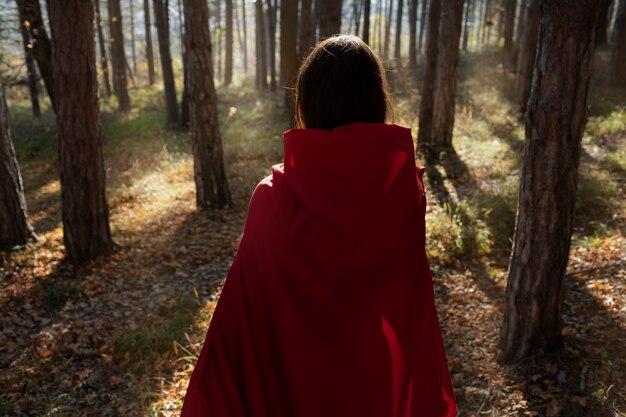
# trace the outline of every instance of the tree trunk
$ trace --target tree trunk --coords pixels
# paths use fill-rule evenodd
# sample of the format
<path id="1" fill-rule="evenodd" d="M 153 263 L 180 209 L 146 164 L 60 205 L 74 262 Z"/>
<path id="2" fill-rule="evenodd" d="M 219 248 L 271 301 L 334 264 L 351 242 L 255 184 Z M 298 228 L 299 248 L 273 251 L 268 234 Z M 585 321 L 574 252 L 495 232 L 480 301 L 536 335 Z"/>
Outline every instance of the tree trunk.
<path id="1" fill-rule="evenodd" d="M 466 4 L 465 20 L 463 32 L 463 40 L 462 47 L 463 51 L 467 51 L 468 47 L 469 37 L 469 18 L 473 11 L 473 4 L 474 0 L 469 0 Z"/>
<path id="2" fill-rule="evenodd" d="M 43 22 L 39 0 L 17 0 L 18 10 L 21 22 L 29 21 L 28 28 L 30 39 L 32 55 L 36 62 L 48 95 L 50 99 L 53 110 L 56 109 L 52 63 L 52 47 Z"/>
<path id="3" fill-rule="evenodd" d="M 109 78 L 109 73 L 107 56 L 106 49 L 106 42 L 104 36 L 103 29 L 104 23 L 101 18 L 100 9 L 100 4 L 99 0 L 95 0 L 95 5 L 96 23 L 99 47 L 100 57 L 100 66 L 102 74 L 102 77 L 105 89 L 105 93 L 107 97 L 110 97 L 112 94 L 111 86 Z"/>
<path id="4" fill-rule="evenodd" d="M 190 121 L 189 98 L 189 86 L 188 67 L 184 43 L 184 35 L 183 8 L 181 0 L 178 0 L 179 22 L 179 31 L 181 51 L 181 58 L 183 66 L 183 89 L 181 101 L 180 120 L 181 125 L 188 128 Z"/>
<path id="5" fill-rule="evenodd" d="M 330 37 L 341 32 L 341 18 L 342 0 L 320 0 L 319 36 L 320 40 Z"/>
<path id="6" fill-rule="evenodd" d="M 98 83 L 96 65 L 94 35 L 94 8 L 92 2 L 81 0 L 51 1 L 50 14 L 54 46 L 53 63 L 55 83 L 55 90 L 58 94 L 57 121 L 64 242 L 68 259 L 80 263 L 111 252 L 113 245 L 109 225 L 108 208 L 105 195 L 105 171 L 98 103 Z"/>
<path id="7" fill-rule="evenodd" d="M 308 54 L 310 49 L 312 46 L 310 42 L 312 29 L 312 9 L 311 11 L 312 4 L 312 0 L 301 0 L 300 24 L 299 45 L 298 57 L 299 61 L 303 60 Z"/>
<path id="8" fill-rule="evenodd" d="M 362 39 L 365 43 L 369 45 L 370 41 L 370 26 L 371 4 L 371 0 L 364 0 L 364 10 L 363 19 L 364 19 L 363 26 L 363 32 Z"/>
<path id="9" fill-rule="evenodd" d="M 217 71 L 216 75 L 218 80 L 223 80 L 222 75 L 222 38 L 223 40 L 222 32 L 223 34 L 221 23 L 221 0 L 215 0 L 216 33 L 214 37 L 214 40 L 216 52 L 216 65 Z"/>
<path id="10" fill-rule="evenodd" d="M 391 33 L 391 25 L 393 10 L 393 0 L 388 0 L 387 20 L 385 26 L 384 49 L 383 55 L 385 59 L 389 59 L 389 53 Z"/>
<path id="11" fill-rule="evenodd" d="M 256 0 L 255 4 L 256 6 L 256 55 L 257 59 L 256 66 L 257 89 L 267 89 L 267 60 L 264 18 L 263 7 L 263 0 Z"/>
<path id="12" fill-rule="evenodd" d="M 31 52 L 32 45 L 29 38 L 29 33 L 27 25 L 24 21 L 20 21 L 20 30 L 22 38 L 24 54 L 27 71 L 28 84 L 33 116 L 38 119 L 41 117 L 41 113 L 39 101 L 39 95 L 37 81 L 36 65 Z"/>
<path id="13" fill-rule="evenodd" d="M 242 16 L 243 38 L 243 52 L 244 72 L 247 76 L 248 73 L 248 65 L 247 42 L 247 34 L 246 11 L 246 1 L 242 0 Z"/>
<path id="14" fill-rule="evenodd" d="M 418 133 L 418 152 L 421 152 L 428 160 L 435 157 L 431 150 L 433 142 L 432 130 L 433 126 L 434 96 L 437 74 L 438 44 L 441 10 L 440 0 L 429 0 L 428 27 L 424 75 L 421 101 L 420 103 Z"/>
<path id="15" fill-rule="evenodd" d="M 394 57 L 397 67 L 401 67 L 401 44 L 402 26 L 402 22 L 403 6 L 404 0 L 398 0 L 396 15 L 395 41 L 394 50 Z"/>
<path id="16" fill-rule="evenodd" d="M 198 209 L 218 209 L 232 205 L 231 197 L 226 177 L 223 158 L 222 139 L 218 122 L 217 96 L 214 83 L 211 54 L 211 35 L 208 23 L 209 17 L 207 4 L 206 0 L 184 0 L 186 50 L 189 70 L 192 144 L 194 159 L 194 174 L 196 185 L 196 198 Z"/>
<path id="17" fill-rule="evenodd" d="M 118 100 L 118 110 L 122 112 L 128 112 L 131 106 L 128 91 L 126 73 L 126 58 L 124 50 L 124 45 L 122 19 L 120 4 L 120 0 L 108 0 L 108 4 L 111 51 L 111 58 L 113 81 L 113 90 Z"/>
<path id="18" fill-rule="evenodd" d="M 608 38 L 607 33 L 610 22 L 611 15 L 610 12 L 610 2 L 606 2 L 605 6 L 601 13 L 597 28 L 596 41 L 596 47 L 603 47 L 608 45 Z"/>
<path id="19" fill-rule="evenodd" d="M 505 51 L 510 51 L 513 46 L 513 36 L 515 21 L 516 4 L 516 0 L 504 0 L 504 11 L 505 15 L 504 26 L 504 47 Z"/>
<path id="20" fill-rule="evenodd" d="M 417 73 L 417 18 L 418 0 L 408 0 L 409 4 L 408 24 L 409 28 L 409 52 L 408 57 L 409 61 L 408 65 L 411 73 L 414 77 Z"/>
<path id="21" fill-rule="evenodd" d="M 8 122 L 8 112 L 2 82 L 0 78 L 0 249 L 7 249 L 17 245 L 22 245 L 27 243 L 29 239 L 34 237 L 33 230 L 28 222 L 28 218 L 21 177 L 11 138 Z"/>
<path id="22" fill-rule="evenodd" d="M 515 34 L 515 39 L 512 51 L 511 62 L 512 67 L 517 68 L 522 41 L 525 30 L 525 21 L 527 14 L 527 8 L 529 0 L 522 0 L 519 9 L 519 14 L 518 21 Z"/>
<path id="23" fill-rule="evenodd" d="M 430 151 L 431 157 L 438 159 L 440 152 L 449 152 L 453 149 L 452 140 L 454 121 L 458 62 L 459 58 L 459 48 L 462 25 L 464 0 L 442 0 L 438 58 L 436 83 L 434 93 L 434 104 L 432 133 Z"/>
<path id="24" fill-rule="evenodd" d="M 535 73 L 526 122 L 526 137 L 514 241 L 505 298 L 506 302 L 500 344 L 503 361 L 518 361 L 540 350 L 544 352 L 554 351 L 562 347 L 561 328 L 561 310 L 564 290 L 563 283 L 567 265 L 573 219 L 582 137 L 586 121 L 587 98 L 591 75 L 596 27 L 604 1 L 582 0 L 575 2 L 564 0 L 544 0 L 542 4 L 541 25 Z"/>
<path id="25" fill-rule="evenodd" d="M 177 96 L 172 65 L 172 60 L 170 50 L 169 19 L 169 14 L 167 6 L 167 0 L 164 4 L 163 0 L 153 0 L 153 7 L 159 47 L 161 62 L 162 75 L 164 84 L 165 102 L 166 118 L 167 124 L 172 126 L 179 124 Z"/>
<path id="26" fill-rule="evenodd" d="M 135 32 L 134 13 L 133 0 L 129 0 L 130 15 L 131 37 L 131 48 L 133 67 L 133 73 L 137 75 L 137 62 L 136 58 L 135 37 Z"/>
<path id="27" fill-rule="evenodd" d="M 224 85 L 228 86 L 231 84 L 233 75 L 233 6 L 233 0 L 225 0 L 226 6 L 226 23 L 225 21 L 226 26 L 225 67 Z"/>
<path id="28" fill-rule="evenodd" d="M 298 0 L 282 0 L 280 28 L 281 28 L 280 39 L 280 60 L 284 77 L 283 86 L 285 94 L 285 104 L 293 124 L 294 106 L 294 96 L 293 91 L 296 82 L 297 66 L 296 41 L 297 37 L 298 5 Z"/>
<path id="29" fill-rule="evenodd" d="M 518 58 L 516 82 L 515 88 L 518 98 L 521 113 L 525 113 L 530 93 L 532 79 L 537 45 L 537 40 L 539 28 L 540 12 L 540 6 L 541 0 L 530 0 L 526 12 L 524 28 Z"/>
<path id="30" fill-rule="evenodd" d="M 272 0 L 267 0 L 267 29 L 267 38 L 269 50 L 269 58 L 268 65 L 269 63 L 270 86 L 270 91 L 276 91 L 276 82 L 277 78 L 276 71 L 276 23 L 274 7 L 272 5 Z"/>
<path id="31" fill-rule="evenodd" d="M 153 85 L 155 81 L 154 59 L 152 41 L 152 33 L 149 3 L 149 0 L 144 0 L 143 4 L 144 10 L 145 32 L 146 40 L 145 38 L 146 46 L 146 56 L 148 68 L 149 85 Z"/>
<path id="32" fill-rule="evenodd" d="M 421 54 L 422 52 L 423 41 L 423 37 L 427 23 L 427 5 L 433 0 L 422 0 L 422 6 L 420 24 L 420 32 L 418 46 L 417 51 L 418 49 L 418 54 Z"/>
<path id="33" fill-rule="evenodd" d="M 615 21 L 612 43 L 612 49 L 609 78 L 612 85 L 626 85 L 626 0 L 620 0 Z"/>

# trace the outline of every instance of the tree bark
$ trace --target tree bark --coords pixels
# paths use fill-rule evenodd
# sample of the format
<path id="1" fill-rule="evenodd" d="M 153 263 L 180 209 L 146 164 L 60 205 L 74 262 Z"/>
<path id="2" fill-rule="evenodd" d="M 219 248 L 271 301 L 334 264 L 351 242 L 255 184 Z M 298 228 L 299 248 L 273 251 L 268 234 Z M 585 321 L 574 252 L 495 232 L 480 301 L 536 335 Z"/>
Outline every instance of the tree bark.
<path id="1" fill-rule="evenodd" d="M 8 112 L 2 82 L 0 78 L 0 249 L 6 249 L 25 244 L 34 236 L 32 227 L 29 223 L 21 176 L 13 146 L 8 121 Z"/>
<path id="2" fill-rule="evenodd" d="M 126 72 L 126 58 L 124 48 L 124 44 L 122 18 L 120 4 L 120 0 L 108 0 L 108 4 L 111 51 L 111 58 L 113 81 L 113 90 L 118 100 L 118 110 L 122 112 L 128 112 L 131 106 L 128 92 Z"/>
<path id="3" fill-rule="evenodd" d="M 371 0 L 364 0 L 364 12 L 363 17 L 364 21 L 363 26 L 363 33 L 362 38 L 365 43 L 369 45 L 370 41 L 370 27 L 371 5 Z"/>
<path id="4" fill-rule="evenodd" d="M 146 56 L 148 68 L 149 86 L 153 85 L 155 81 L 154 58 L 152 40 L 152 35 L 151 20 L 150 13 L 149 0 L 143 0 L 144 17 L 145 27 Z"/>
<path id="5" fill-rule="evenodd" d="M 21 23 L 29 22 L 28 29 L 32 46 L 32 55 L 36 62 L 48 95 L 50 99 L 53 110 L 56 109 L 52 63 L 52 47 L 43 22 L 39 0 L 16 0 Z"/>
<path id="6" fill-rule="evenodd" d="M 626 85 L 626 0 L 620 0 L 617 11 L 614 28 L 612 43 L 612 51 L 610 64 L 609 77 L 610 83 L 614 85 Z"/>
<path id="7" fill-rule="evenodd" d="M 41 112 L 39 100 L 39 93 L 37 83 L 36 65 L 32 53 L 32 44 L 30 40 L 29 32 L 26 23 L 20 20 L 20 30 L 22 38 L 24 54 L 27 71 L 29 94 L 31 101 L 31 108 L 34 117 L 38 119 L 41 117 Z"/>
<path id="8" fill-rule="evenodd" d="M 452 137 L 454 124 L 457 75 L 459 56 L 459 47 L 462 28 L 464 0 L 442 0 L 442 4 L 439 41 L 439 49 L 437 67 L 437 73 L 434 97 L 433 124 L 431 142 L 429 151 L 432 157 L 437 158 L 441 152 L 448 152 L 452 150 Z"/>
<path id="9" fill-rule="evenodd" d="M 106 96 L 109 97 L 113 94 L 112 93 L 109 77 L 108 63 L 106 49 L 106 42 L 104 36 L 103 29 L 104 23 L 101 18 L 100 9 L 100 4 L 99 0 L 95 0 L 95 7 L 96 23 L 99 47 L 100 57 L 100 65 L 105 92 Z"/>
<path id="10" fill-rule="evenodd" d="M 248 66 L 247 43 L 247 34 L 246 11 L 246 1 L 242 0 L 242 17 L 243 39 L 243 56 L 244 72 L 247 76 L 248 72 Z"/>
<path id="11" fill-rule="evenodd" d="M 473 11 L 473 6 L 474 0 L 469 0 L 466 4 L 465 20 L 463 32 L 463 40 L 462 47 L 463 51 L 467 51 L 468 47 L 469 37 L 469 18 Z"/>
<path id="12" fill-rule="evenodd" d="M 606 2 L 605 6 L 601 13 L 597 28 L 596 41 L 596 47 L 603 47 L 608 45 L 608 38 L 607 33 L 610 22 L 610 2 Z"/>
<path id="13" fill-rule="evenodd" d="M 177 98 L 170 49 L 169 20 L 169 13 L 165 3 L 161 0 L 153 0 L 153 7 L 158 40 L 161 63 L 162 75 L 164 84 L 166 121 L 168 125 L 175 125 L 179 124 L 179 119 Z"/>
<path id="14" fill-rule="evenodd" d="M 539 25 L 541 0 L 530 0 L 526 12 L 524 27 L 524 32 L 522 36 L 518 59 L 515 90 L 516 90 L 521 113 L 525 113 L 530 93 L 537 45 L 537 41 Z"/>
<path id="15" fill-rule="evenodd" d="M 135 37 L 135 32 L 134 13 L 133 0 L 129 0 L 130 15 L 131 37 L 131 48 L 133 67 L 133 73 L 137 75 L 137 62 L 136 58 Z"/>
<path id="16" fill-rule="evenodd" d="M 180 118 L 180 124 L 185 127 L 188 127 L 190 122 L 189 97 L 189 92 L 188 67 L 184 43 L 184 35 L 183 8 L 181 0 L 178 0 L 179 22 L 179 31 L 181 47 L 181 58 L 183 65 L 183 89 L 181 101 Z"/>
<path id="17" fill-rule="evenodd" d="M 225 0 L 226 6 L 226 39 L 225 54 L 226 52 L 225 61 L 225 68 L 224 85 L 227 86 L 231 85 L 233 74 L 233 6 L 233 0 Z"/>
<path id="18" fill-rule="evenodd" d="M 282 0 L 280 28 L 281 28 L 280 39 L 280 60 L 282 68 L 282 74 L 284 74 L 283 87 L 285 95 L 285 105 L 291 120 L 293 123 L 295 113 L 294 106 L 294 96 L 293 91 L 296 82 L 297 66 L 296 42 L 297 36 L 298 6 L 298 0 Z"/>
<path id="19" fill-rule="evenodd" d="M 308 55 L 309 51 L 312 46 L 310 42 L 311 38 L 312 26 L 312 0 L 301 0 L 300 25 L 299 43 L 298 58 L 300 62 Z"/>
<path id="20" fill-rule="evenodd" d="M 263 4 L 263 0 L 256 0 L 255 4 L 256 6 L 256 55 L 257 59 L 256 66 L 256 71 L 257 89 L 267 89 L 267 60 L 265 32 Z"/>
<path id="21" fill-rule="evenodd" d="M 567 265 L 573 219 L 582 137 L 586 121 L 587 99 L 592 67 L 596 26 L 604 1 L 582 0 L 574 3 L 566 0 L 543 0 L 542 5 L 541 22 L 535 74 L 526 122 L 526 137 L 514 241 L 505 298 L 505 310 L 500 342 L 502 352 L 501 359 L 505 361 L 518 361 L 540 350 L 547 352 L 562 348 L 561 325 L 561 312 L 564 288 L 563 283 Z"/>
<path id="22" fill-rule="evenodd" d="M 440 0 L 429 0 L 428 27 L 424 76 L 421 101 L 420 104 L 418 134 L 418 152 L 420 152 L 429 160 L 435 156 L 431 151 L 431 147 L 433 143 L 433 136 L 434 96 L 437 74 L 438 44 L 441 10 Z"/>
<path id="23" fill-rule="evenodd" d="M 276 16 L 274 8 L 272 5 L 272 0 L 267 0 L 267 32 L 267 36 L 269 51 L 269 58 L 268 62 L 269 66 L 270 84 L 270 91 L 276 91 L 276 82 L 277 78 L 276 71 Z"/>
<path id="24" fill-rule="evenodd" d="M 95 53 L 94 30 L 94 9 L 92 1 L 76 0 L 54 1 L 50 2 L 50 14 L 54 45 L 53 63 L 55 83 L 55 90 L 58 94 L 57 125 L 58 135 L 64 242 L 68 258 L 74 262 L 81 263 L 111 252 L 113 245 L 109 225 L 108 208 L 105 195 L 105 171 L 103 155 L 103 143 L 99 118 L 98 97 L 98 84 Z"/>
<path id="25" fill-rule="evenodd" d="M 422 0 L 422 6 L 420 24 L 420 32 L 417 51 L 418 49 L 418 54 L 421 54 L 422 50 L 423 42 L 423 37 L 427 23 L 427 6 L 430 2 L 432 0 Z"/>
<path id="26" fill-rule="evenodd" d="M 417 73 L 417 67 L 418 69 L 417 60 L 417 18 L 418 0 L 408 0 L 409 4 L 408 24 L 409 26 L 409 61 L 408 65 L 411 73 L 414 77 Z"/>
<path id="27" fill-rule="evenodd" d="M 198 209 L 218 209 L 232 205 L 231 197 L 226 177 L 223 158 L 222 139 L 218 122 L 217 97 L 213 77 L 213 71 L 211 63 L 211 36 L 208 23 L 209 17 L 207 4 L 205 0 L 184 0 L 185 26 L 185 39 L 189 71 L 192 144 L 194 159 L 194 174 L 196 185 L 196 198 Z"/>
<path id="28" fill-rule="evenodd" d="M 341 31 L 341 18 L 342 0 L 320 0 L 319 36 L 320 40 L 327 38 L 340 33 Z"/>
<path id="29" fill-rule="evenodd" d="M 386 16 L 387 18 L 385 26 L 384 48 L 383 57 L 388 60 L 389 56 L 389 53 L 391 33 L 391 25 L 393 10 L 393 0 L 388 0 L 388 8 Z"/>
<path id="30" fill-rule="evenodd" d="M 401 42 L 402 26 L 402 22 L 403 6 L 404 0 L 398 0 L 398 3 L 396 13 L 395 43 L 394 48 L 394 58 L 397 66 L 401 68 Z"/>
<path id="31" fill-rule="evenodd" d="M 516 4 L 516 0 L 504 0 L 504 11 L 505 15 L 504 26 L 504 49 L 509 52 L 513 46 L 513 36 L 515 21 Z"/>

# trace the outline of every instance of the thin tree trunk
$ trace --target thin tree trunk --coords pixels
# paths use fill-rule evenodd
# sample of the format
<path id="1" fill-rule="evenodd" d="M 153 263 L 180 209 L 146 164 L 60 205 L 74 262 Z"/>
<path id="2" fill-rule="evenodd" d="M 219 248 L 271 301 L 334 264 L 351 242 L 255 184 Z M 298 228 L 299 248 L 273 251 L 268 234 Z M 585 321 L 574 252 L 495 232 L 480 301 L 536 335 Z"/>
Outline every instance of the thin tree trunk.
<path id="1" fill-rule="evenodd" d="M 596 47 L 603 47 L 609 45 L 607 33 L 610 22 L 611 15 L 610 12 L 610 7 L 609 7 L 612 2 L 606 2 L 606 3 L 601 13 L 597 28 L 596 41 Z"/>
<path id="2" fill-rule="evenodd" d="M 104 22 L 101 18 L 100 11 L 100 4 L 99 0 L 95 0 L 95 9 L 97 30 L 99 47 L 100 57 L 100 65 L 105 91 L 106 96 L 110 97 L 112 94 L 111 86 L 109 78 L 109 73 L 107 56 L 106 49 L 106 42 L 104 36 L 103 30 Z"/>
<path id="3" fill-rule="evenodd" d="M 515 90 L 516 90 L 521 113 L 525 113 L 530 93 L 532 80 L 539 28 L 540 12 L 540 6 L 541 0 L 529 0 L 525 18 L 524 33 L 522 36 L 518 60 Z"/>
<path id="4" fill-rule="evenodd" d="M 469 19 L 472 12 L 472 10 L 473 0 L 470 0 L 466 2 L 465 20 L 463 32 L 463 40 L 462 47 L 463 51 L 467 51 L 468 49 L 469 35 Z"/>
<path id="5" fill-rule="evenodd" d="M 312 4 L 312 0 L 301 0 L 300 23 L 299 46 L 298 57 L 299 61 L 303 60 L 307 56 L 312 45 L 310 43 L 312 27 L 312 9 L 311 11 Z M 281 24 L 282 26 L 282 19 Z"/>
<path id="6" fill-rule="evenodd" d="M 225 0 L 226 6 L 226 26 L 225 67 L 225 71 L 224 84 L 227 86 L 231 84 L 233 75 L 233 6 L 233 0 Z"/>
<path id="7" fill-rule="evenodd" d="M 417 18 L 418 0 L 409 0 L 409 19 L 408 23 L 409 27 L 409 67 L 411 74 L 415 76 L 417 73 L 418 64 L 417 66 Z M 427 0 L 421 0 L 424 2 Z"/>
<path id="8" fill-rule="evenodd" d="M 371 5 L 371 0 L 364 0 L 364 12 L 363 17 L 364 21 L 363 24 L 363 33 L 362 38 L 365 43 L 370 44 L 370 27 Z"/>
<path id="9" fill-rule="evenodd" d="M 434 0 L 422 0 L 422 6 L 420 24 L 420 32 L 418 44 L 418 54 L 422 53 L 423 40 L 423 36 L 425 31 L 425 27 L 426 27 L 428 23 L 427 16 L 427 7 L 429 3 Z"/>
<path id="10" fill-rule="evenodd" d="M 281 10 L 280 33 L 280 60 L 282 68 L 282 74 L 284 74 L 284 81 L 283 86 L 285 94 L 285 104 L 293 125 L 294 116 L 295 112 L 294 107 L 294 98 L 293 89 L 296 83 L 297 63 L 296 43 L 297 35 L 298 9 L 298 0 L 282 0 Z"/>
<path id="11" fill-rule="evenodd" d="M 108 12 L 110 33 L 112 73 L 113 77 L 113 90 L 118 100 L 118 110 L 122 112 L 128 112 L 131 106 L 128 91 L 126 73 L 126 58 L 124 50 L 122 19 L 120 4 L 120 0 L 108 0 Z"/>
<path id="12" fill-rule="evenodd" d="M 24 21 L 20 21 L 20 31 L 21 33 L 28 80 L 29 94 L 31 101 L 31 108 L 34 117 L 38 119 L 41 117 L 41 113 L 38 95 L 39 95 L 37 81 L 36 65 L 32 55 L 32 45 L 29 38 L 30 38 L 27 25 Z"/>
<path id="13" fill-rule="evenodd" d="M 503 361 L 517 361 L 533 354 L 539 349 L 546 353 L 562 348 L 561 313 L 564 290 L 564 280 L 570 246 L 582 137 L 586 121 L 587 99 L 591 75 L 596 27 L 604 1 L 582 0 L 575 2 L 563 0 L 543 0 L 542 5 L 541 24 L 535 74 L 526 122 L 526 137 L 515 232 L 505 299 L 505 309 L 500 341 Z"/>
<path id="14" fill-rule="evenodd" d="M 320 40 L 324 39 L 341 32 L 341 18 L 342 0 L 320 0 L 319 36 Z"/>
<path id="15" fill-rule="evenodd" d="M 242 9 L 243 43 L 243 56 L 244 68 L 244 72 L 247 76 L 248 71 L 248 67 L 247 46 L 247 33 L 246 10 L 246 1 L 242 0 Z"/>
<path id="16" fill-rule="evenodd" d="M 505 0 L 504 9 L 505 16 L 504 27 L 504 47 L 505 51 L 510 51 L 513 46 L 513 36 L 515 20 L 516 4 L 516 0 Z"/>
<path id="17" fill-rule="evenodd" d="M 186 51 L 189 69 L 192 146 L 194 158 L 194 174 L 196 186 L 196 198 L 198 209 L 218 209 L 232 205 L 232 202 L 224 167 L 222 141 L 218 120 L 217 97 L 213 77 L 211 53 L 211 38 L 208 9 L 206 0 L 184 0 Z"/>
<path id="18" fill-rule="evenodd" d="M 452 138 L 454 124 L 458 61 L 459 61 L 459 47 L 462 28 L 464 0 L 442 0 L 442 4 L 437 69 L 437 76 L 434 95 L 434 106 L 433 117 L 431 157 L 437 158 L 441 152 L 448 152 L 453 149 Z"/>
<path id="19" fill-rule="evenodd" d="M 135 36 L 135 32 L 134 13 L 133 0 L 129 0 L 130 15 L 131 35 L 131 48 L 133 67 L 133 73 L 137 75 L 137 61 L 136 57 Z"/>
<path id="20" fill-rule="evenodd" d="M 612 51 L 610 64 L 609 77 L 610 83 L 614 85 L 626 85 L 626 0 L 619 0 L 619 4 L 615 20 L 612 44 Z"/>
<path id="21" fill-rule="evenodd" d="M 169 125 L 175 125 L 179 124 L 178 106 L 170 49 L 169 20 L 169 14 L 167 4 L 167 0 L 164 4 L 163 0 L 153 0 L 153 7 L 158 39 L 159 48 L 161 59 L 161 63 L 162 75 L 164 84 L 165 100 L 166 120 Z"/>
<path id="22" fill-rule="evenodd" d="M 145 28 L 146 55 L 148 69 L 149 85 L 153 85 L 155 81 L 154 60 L 153 48 L 152 43 L 152 33 L 149 3 L 149 0 L 143 0 Z"/>
<path id="23" fill-rule="evenodd" d="M 437 71 L 439 32 L 441 13 L 441 7 L 440 0 L 429 0 L 428 28 L 424 77 L 422 92 L 422 96 L 420 104 L 418 134 L 418 150 L 429 160 L 436 157 L 431 150 L 433 143 L 433 128 L 434 96 Z"/>
<path id="24" fill-rule="evenodd" d="M 263 7 L 263 0 L 256 0 L 256 52 L 257 60 L 256 67 L 257 89 L 267 89 L 267 61 L 266 42 Z"/>
<path id="25" fill-rule="evenodd" d="M 223 81 L 222 64 L 222 59 L 223 51 L 222 47 L 223 37 L 223 33 L 221 19 L 221 0 L 215 0 L 216 6 L 216 32 L 220 35 L 216 36 L 215 43 L 217 59 L 216 61 L 217 67 L 217 79 Z"/>
<path id="26" fill-rule="evenodd" d="M 29 21 L 28 28 L 30 39 L 32 55 L 36 62 L 48 95 L 50 99 L 53 110 L 56 110 L 56 104 L 52 71 L 52 47 L 43 22 L 39 0 L 16 0 L 21 23 L 22 22 Z"/>
<path id="27" fill-rule="evenodd" d="M 181 58 L 183 66 L 183 89 L 181 101 L 180 122 L 182 126 L 189 126 L 190 120 L 189 97 L 189 89 L 188 68 L 187 59 L 185 51 L 184 38 L 184 25 L 183 8 L 181 0 L 178 0 L 179 22 L 179 31 L 181 50 Z"/>
<path id="28" fill-rule="evenodd" d="M 514 45 L 512 51 L 511 62 L 512 66 L 516 69 L 518 64 L 520 48 L 522 43 L 523 36 L 525 31 L 525 21 L 527 14 L 527 8 L 529 0 L 521 0 L 521 4 L 520 4 L 518 21 L 516 30 L 515 37 Z"/>
<path id="29" fill-rule="evenodd" d="M 357 34 L 357 36 L 360 32 L 360 27 L 362 12 L 363 12 L 364 0 L 358 0 L 355 18 L 355 28 L 353 33 Z"/>
<path id="30" fill-rule="evenodd" d="M 8 111 L 1 78 L 0 80 L 0 249 L 6 249 L 25 244 L 34 236 L 32 227 L 29 223 L 21 176 L 13 146 L 8 121 Z"/>
<path id="31" fill-rule="evenodd" d="M 109 224 L 108 207 L 105 194 L 105 183 L 106 179 L 103 152 L 103 143 L 99 118 L 98 91 L 94 36 L 94 8 L 92 2 L 81 0 L 51 1 L 50 15 L 54 46 L 53 63 L 55 83 L 55 90 L 58 94 L 57 120 L 64 242 L 67 255 L 70 260 L 80 263 L 111 253 L 113 246 Z"/>
<path id="32" fill-rule="evenodd" d="M 402 22 L 403 6 L 404 0 L 398 0 L 398 4 L 396 14 L 395 42 L 394 49 L 394 56 L 397 67 L 401 67 L 401 44 L 402 26 Z"/>
<path id="33" fill-rule="evenodd" d="M 388 0 L 388 8 L 386 16 L 387 20 L 385 26 L 384 49 L 383 57 L 388 60 L 389 54 L 390 45 L 391 37 L 391 24 L 393 12 L 393 0 Z"/>
<path id="34" fill-rule="evenodd" d="M 266 13 L 268 26 L 267 35 L 268 44 L 269 50 L 269 58 L 268 62 L 269 66 L 270 84 L 270 91 L 276 91 L 276 82 L 277 78 L 276 71 L 276 22 L 275 17 L 274 8 L 272 4 L 272 0 L 267 0 L 267 11 Z"/>

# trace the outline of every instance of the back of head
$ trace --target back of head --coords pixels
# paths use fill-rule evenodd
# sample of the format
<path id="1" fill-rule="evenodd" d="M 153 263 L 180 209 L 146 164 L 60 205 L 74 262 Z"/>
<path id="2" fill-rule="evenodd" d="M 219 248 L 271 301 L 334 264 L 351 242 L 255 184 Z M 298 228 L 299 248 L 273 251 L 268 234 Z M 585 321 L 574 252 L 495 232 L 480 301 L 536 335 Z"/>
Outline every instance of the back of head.
<path id="1" fill-rule="evenodd" d="M 387 83 L 381 60 L 362 40 L 355 36 L 339 35 L 327 39 L 318 44 L 305 59 L 299 71 L 296 90 L 296 117 L 298 127 L 331 130 L 339 126 L 360 122 L 384 123 L 389 107 Z"/>

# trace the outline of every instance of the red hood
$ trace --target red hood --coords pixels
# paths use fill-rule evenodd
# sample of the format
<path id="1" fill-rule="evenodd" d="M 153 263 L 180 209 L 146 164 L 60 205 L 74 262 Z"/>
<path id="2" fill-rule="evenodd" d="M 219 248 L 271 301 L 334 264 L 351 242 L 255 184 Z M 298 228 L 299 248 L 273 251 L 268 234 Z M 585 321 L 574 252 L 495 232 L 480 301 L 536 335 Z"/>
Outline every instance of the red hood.
<path id="1" fill-rule="evenodd" d="M 336 128 L 332 131 L 312 129 L 293 129 L 284 133 L 284 163 L 273 167 L 273 175 L 276 209 L 286 221 L 291 235 L 302 244 L 325 241 L 328 245 L 308 247 L 308 251 L 319 261 L 348 256 L 351 262 L 369 267 L 376 265 L 383 266 L 396 259 L 400 249 L 408 247 L 411 241 L 419 238 L 419 214 L 423 214 L 425 203 L 421 198 L 416 173 L 413 144 L 410 129 L 396 125 L 357 123 Z M 423 226 L 421 232 L 423 241 Z"/>

